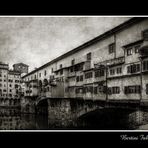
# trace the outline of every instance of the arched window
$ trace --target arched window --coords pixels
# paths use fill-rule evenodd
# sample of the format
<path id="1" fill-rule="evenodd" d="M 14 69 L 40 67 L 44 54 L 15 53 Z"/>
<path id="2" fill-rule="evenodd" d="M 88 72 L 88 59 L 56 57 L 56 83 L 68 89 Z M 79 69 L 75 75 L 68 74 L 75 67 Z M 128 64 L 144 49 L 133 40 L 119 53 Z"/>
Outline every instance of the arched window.
<path id="1" fill-rule="evenodd" d="M 40 79 L 38 85 L 39 83 L 39 87 L 42 87 L 42 81 Z"/>
<path id="2" fill-rule="evenodd" d="M 44 79 L 44 86 L 47 86 L 48 84 L 48 80 L 46 79 Z"/>

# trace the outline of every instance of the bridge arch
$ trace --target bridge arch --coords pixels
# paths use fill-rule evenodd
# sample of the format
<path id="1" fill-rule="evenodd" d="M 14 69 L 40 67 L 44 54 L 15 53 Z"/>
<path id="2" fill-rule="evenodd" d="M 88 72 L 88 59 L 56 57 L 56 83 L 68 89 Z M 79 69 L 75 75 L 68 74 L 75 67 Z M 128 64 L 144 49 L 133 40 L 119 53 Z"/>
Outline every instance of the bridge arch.
<path id="1" fill-rule="evenodd" d="M 96 109 L 89 112 L 87 112 L 78 117 L 77 121 L 80 127 L 82 126 L 87 127 L 87 129 L 92 128 L 100 130 L 123 130 L 132 129 L 136 128 L 137 125 L 141 123 L 140 122 L 137 118 L 137 112 L 140 112 L 136 109 L 122 108 L 118 108 L 114 107 L 108 108 L 105 107 L 105 108 Z"/>
<path id="2" fill-rule="evenodd" d="M 38 98 L 38 99 L 35 103 L 35 109 L 36 111 L 35 110 L 36 114 L 38 114 L 47 115 L 48 113 L 48 98 L 42 97 Z"/>
<path id="3" fill-rule="evenodd" d="M 140 121 L 137 119 L 139 113 L 137 108 L 131 107 L 131 108 L 123 106 L 124 107 L 118 106 L 108 106 L 103 102 L 99 102 L 91 100 L 81 100 L 69 98 L 53 98 L 41 97 L 37 99 L 35 104 L 36 108 L 36 113 L 39 114 L 44 114 L 48 115 L 48 121 L 52 121 L 51 126 L 56 124 L 57 127 L 74 127 L 70 125 L 75 125 L 79 124 L 80 126 L 87 123 L 88 125 L 88 126 L 82 126 L 84 127 L 88 127 L 89 129 L 89 123 L 90 124 L 92 129 L 92 123 L 94 128 L 107 129 L 119 129 L 124 128 L 122 129 L 127 129 L 131 126 L 136 123 L 138 125 Z M 126 121 L 130 122 L 127 125 Z M 129 127 L 125 127 L 128 125 Z M 87 121 L 87 122 L 84 121 L 88 120 Z"/>

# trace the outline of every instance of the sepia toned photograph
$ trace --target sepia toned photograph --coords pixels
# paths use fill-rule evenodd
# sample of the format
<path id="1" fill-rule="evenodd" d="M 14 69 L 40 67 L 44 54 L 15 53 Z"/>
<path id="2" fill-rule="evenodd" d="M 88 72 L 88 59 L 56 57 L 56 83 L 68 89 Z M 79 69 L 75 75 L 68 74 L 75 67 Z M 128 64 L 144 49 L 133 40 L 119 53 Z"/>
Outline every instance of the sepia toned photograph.
<path id="1" fill-rule="evenodd" d="M 108 131 L 129 130 L 148 130 L 148 17 L 140 16 L 62 16 L 0 16 L 0 131 L 37 130 L 47 131 L 48 130 L 104 130 Z"/>

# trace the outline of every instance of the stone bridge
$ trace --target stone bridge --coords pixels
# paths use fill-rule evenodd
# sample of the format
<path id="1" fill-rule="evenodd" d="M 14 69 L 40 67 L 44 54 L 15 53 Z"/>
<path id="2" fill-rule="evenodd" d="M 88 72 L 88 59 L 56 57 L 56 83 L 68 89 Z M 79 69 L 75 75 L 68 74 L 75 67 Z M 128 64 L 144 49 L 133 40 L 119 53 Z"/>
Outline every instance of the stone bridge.
<path id="1" fill-rule="evenodd" d="M 39 114 L 48 114 L 48 120 L 56 122 L 53 125 L 62 123 L 63 125 L 67 126 L 72 123 L 74 123 L 74 120 L 78 119 L 81 116 L 89 112 L 94 111 L 94 110 L 103 108 L 104 104 L 104 102 L 96 102 L 89 100 L 84 100 L 68 98 L 49 98 L 41 97 L 40 99 L 38 98 L 35 103 L 36 107 L 36 113 Z"/>
<path id="2" fill-rule="evenodd" d="M 134 122 L 138 122 L 139 125 L 139 115 L 140 113 L 140 117 L 141 123 L 144 119 L 145 121 L 143 113 L 145 113 L 146 112 L 141 112 L 141 108 L 143 108 L 140 101 L 132 100 L 134 101 L 129 100 L 125 101 L 116 101 L 118 100 L 111 101 L 91 100 L 87 100 L 71 98 L 51 98 L 41 97 L 37 99 L 35 103 L 36 109 L 36 113 L 39 114 L 47 114 L 50 125 L 48 126 L 52 127 L 53 125 L 57 127 L 64 127 L 73 126 L 71 127 L 77 126 L 77 120 L 83 116 L 92 112 L 96 112 L 99 116 L 99 112 L 103 112 L 108 110 L 108 109 L 112 108 L 112 110 L 116 110 L 116 112 L 109 112 L 108 115 L 110 118 L 111 114 L 115 114 L 121 111 L 122 110 L 124 115 L 128 114 L 133 117 L 131 119 L 134 117 Z M 146 121 L 148 120 L 147 118 Z M 137 112 L 138 110 L 138 114 Z"/>
<path id="3" fill-rule="evenodd" d="M 132 100 L 134 101 L 128 100 L 124 101 L 118 100 L 103 101 L 99 100 L 87 100 L 72 98 L 53 98 L 41 97 L 35 98 L 29 97 L 27 98 L 23 98 L 24 103 L 22 103 L 22 112 L 29 113 L 44 114 L 48 115 L 49 127 L 71 127 L 77 126 L 77 120 L 82 117 L 92 113 L 95 112 L 96 116 L 100 116 L 101 113 L 104 117 L 106 113 L 110 121 L 113 118 L 120 118 L 120 111 L 122 111 L 123 115 L 128 115 L 131 119 L 132 120 L 131 124 L 134 120 L 134 124 L 136 122 L 139 124 L 143 122 L 148 122 L 148 111 L 147 106 L 145 106 L 138 100 Z M 104 116 L 102 113 L 105 113 Z M 102 120 L 102 117 L 101 118 L 100 120 Z M 118 116 L 115 115 L 118 114 Z"/>

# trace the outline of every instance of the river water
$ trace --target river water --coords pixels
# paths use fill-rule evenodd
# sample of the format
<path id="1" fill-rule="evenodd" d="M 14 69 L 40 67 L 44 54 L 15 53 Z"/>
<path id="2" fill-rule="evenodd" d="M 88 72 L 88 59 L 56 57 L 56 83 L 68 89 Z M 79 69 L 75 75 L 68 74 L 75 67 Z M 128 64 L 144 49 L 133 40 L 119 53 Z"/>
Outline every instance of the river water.
<path id="1" fill-rule="evenodd" d="M 120 130 L 139 129 L 148 129 L 148 123 L 140 124 L 141 125 L 134 124 L 126 113 L 122 111 L 115 111 L 111 113 L 111 111 L 109 110 L 107 111 L 102 113 L 100 112 L 98 113 L 94 112 L 81 117 L 76 121 L 74 121 L 78 124 L 74 124 L 77 126 L 64 128 L 61 127 L 60 129 L 80 129 L 84 130 L 88 129 L 95 130 Z M 53 129 L 54 125 L 51 127 L 51 123 L 55 123 L 53 121 L 49 121 L 47 115 L 24 114 L 20 113 L 20 110 L 18 109 L 12 109 L 0 108 L 0 130 L 44 130 L 57 129 L 56 127 L 54 128 Z"/>

